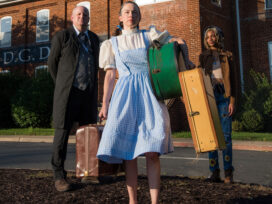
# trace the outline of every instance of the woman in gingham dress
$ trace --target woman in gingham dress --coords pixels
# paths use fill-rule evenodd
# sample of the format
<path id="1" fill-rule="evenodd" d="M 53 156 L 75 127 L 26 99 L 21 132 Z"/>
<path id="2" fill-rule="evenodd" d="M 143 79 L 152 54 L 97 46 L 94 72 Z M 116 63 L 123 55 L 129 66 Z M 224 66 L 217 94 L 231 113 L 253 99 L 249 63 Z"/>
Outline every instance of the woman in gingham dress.
<path id="1" fill-rule="evenodd" d="M 137 157 L 140 155 L 146 155 L 147 172 L 152 203 L 157 203 L 158 199 L 160 182 L 160 164 L 159 155 L 168 153 L 173 151 L 173 147 L 171 139 L 170 121 L 168 111 L 165 105 L 158 101 L 154 95 L 152 90 L 148 72 L 147 51 L 150 42 L 156 39 L 162 44 L 175 40 L 183 44 L 183 41 L 178 38 L 171 38 L 167 31 L 160 33 L 152 26 L 149 31 L 142 31 L 137 28 L 141 17 L 139 8 L 136 3 L 129 1 L 122 5 L 119 18 L 122 29 L 122 34 L 109 40 L 103 41 L 100 51 L 100 57 L 99 61 L 100 67 L 106 70 L 104 85 L 103 105 L 98 117 L 107 120 L 100 143 L 97 155 L 99 159 L 109 163 L 121 163 L 124 159 L 128 193 L 131 203 L 137 203 Z M 112 96 L 111 95 L 115 81 L 116 69 L 118 70 L 119 78 L 115 86 Z"/>

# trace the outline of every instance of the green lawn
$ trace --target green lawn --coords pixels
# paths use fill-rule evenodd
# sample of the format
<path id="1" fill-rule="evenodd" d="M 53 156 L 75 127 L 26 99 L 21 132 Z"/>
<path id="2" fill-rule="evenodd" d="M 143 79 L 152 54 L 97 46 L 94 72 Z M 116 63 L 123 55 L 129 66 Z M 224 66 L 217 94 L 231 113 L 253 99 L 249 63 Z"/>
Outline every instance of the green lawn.
<path id="1" fill-rule="evenodd" d="M 54 129 L 46 128 L 19 128 L 15 129 L 0 129 L 0 135 L 54 135 Z M 233 132 L 232 134 L 232 138 L 235 140 L 244 140 L 263 141 L 272 141 L 272 133 L 265 133 L 245 132 Z M 191 138 L 191 133 L 189 132 L 174 132 L 173 135 L 174 138 Z"/>
<path id="2" fill-rule="evenodd" d="M 54 135 L 54 129 L 46 128 L 17 128 L 13 129 L 0 129 L 0 135 Z"/>

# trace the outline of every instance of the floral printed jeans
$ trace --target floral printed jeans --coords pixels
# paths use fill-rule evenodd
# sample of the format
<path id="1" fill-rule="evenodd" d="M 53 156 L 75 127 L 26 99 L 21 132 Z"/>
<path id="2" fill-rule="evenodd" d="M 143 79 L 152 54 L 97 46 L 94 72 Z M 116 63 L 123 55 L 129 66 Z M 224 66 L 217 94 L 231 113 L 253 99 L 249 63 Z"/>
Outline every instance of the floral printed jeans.
<path id="1" fill-rule="evenodd" d="M 223 158 L 224 170 L 233 169 L 232 162 L 232 140 L 231 136 L 232 128 L 232 117 L 228 115 L 229 98 L 225 98 L 223 93 L 218 91 L 218 89 L 214 89 L 214 93 L 217 105 L 219 115 L 222 128 L 226 144 L 226 149 L 223 150 Z M 214 170 L 219 169 L 218 156 L 218 151 L 216 150 L 214 151 L 209 152 L 209 167 L 211 172 L 216 171 Z"/>

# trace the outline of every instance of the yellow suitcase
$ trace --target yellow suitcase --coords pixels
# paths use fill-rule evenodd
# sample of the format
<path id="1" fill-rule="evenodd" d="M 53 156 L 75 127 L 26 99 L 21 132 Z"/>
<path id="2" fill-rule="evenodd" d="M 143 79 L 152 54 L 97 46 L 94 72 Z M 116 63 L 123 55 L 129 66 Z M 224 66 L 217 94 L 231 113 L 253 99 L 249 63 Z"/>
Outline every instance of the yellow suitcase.
<path id="1" fill-rule="evenodd" d="M 181 72 L 179 72 L 179 79 L 183 95 L 183 101 L 185 105 L 188 120 L 190 128 L 195 149 L 197 153 L 212 151 L 218 149 L 223 149 L 226 147 L 224 138 L 221 126 L 218 112 L 210 79 L 209 75 L 205 75 L 203 70 L 199 68 L 195 69 Z"/>

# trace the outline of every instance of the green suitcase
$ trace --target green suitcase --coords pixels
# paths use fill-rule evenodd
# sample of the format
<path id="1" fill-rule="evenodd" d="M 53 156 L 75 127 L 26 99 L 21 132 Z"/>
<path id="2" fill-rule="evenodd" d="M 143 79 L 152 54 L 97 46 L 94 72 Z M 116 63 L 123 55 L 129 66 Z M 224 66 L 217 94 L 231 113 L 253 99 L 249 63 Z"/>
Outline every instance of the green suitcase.
<path id="1" fill-rule="evenodd" d="M 186 70 L 183 55 L 180 47 L 177 42 L 174 42 L 163 45 L 161 48 L 156 48 L 155 46 L 151 45 L 148 50 L 147 59 L 148 57 L 149 73 L 151 82 L 154 93 L 158 100 L 164 100 L 178 97 L 182 96 L 182 94 L 178 74 L 178 72 Z"/>

